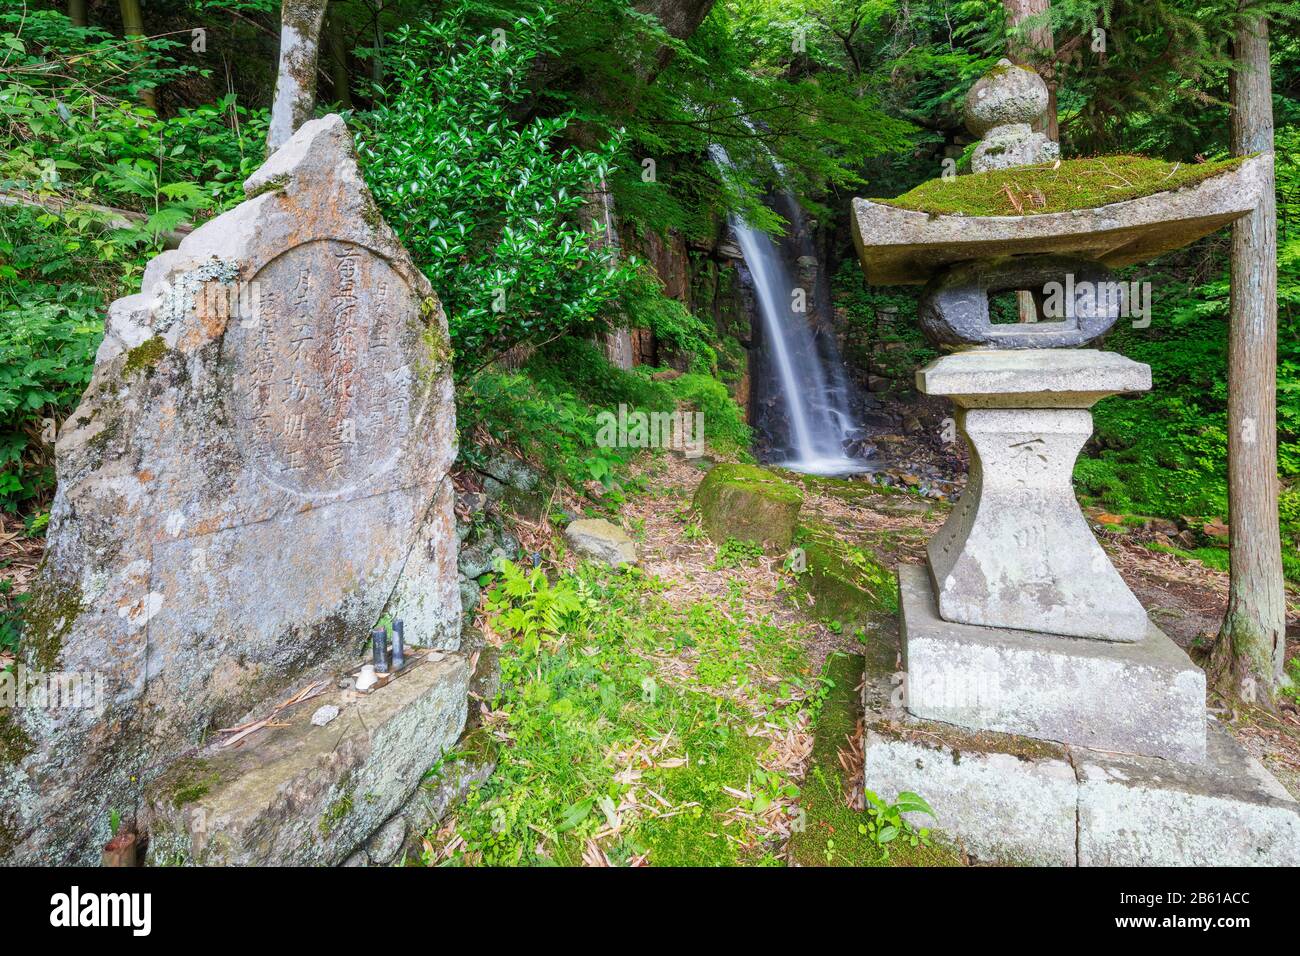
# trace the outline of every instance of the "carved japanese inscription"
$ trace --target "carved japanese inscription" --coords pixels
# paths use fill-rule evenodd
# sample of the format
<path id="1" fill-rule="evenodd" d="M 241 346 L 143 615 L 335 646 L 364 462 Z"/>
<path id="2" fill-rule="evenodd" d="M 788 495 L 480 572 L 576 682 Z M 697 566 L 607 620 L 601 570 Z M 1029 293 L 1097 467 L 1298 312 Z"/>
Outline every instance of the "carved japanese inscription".
<path id="1" fill-rule="evenodd" d="M 240 444 L 258 472 L 277 486 L 296 493 L 342 495 L 392 468 L 412 426 L 415 409 L 409 407 L 414 375 L 402 337 L 417 334 L 419 303 L 405 282 L 382 257 L 355 243 L 329 239 L 303 243 L 280 255 L 256 273 L 259 290 L 257 315 L 243 316 L 229 334 L 247 336 L 249 362 L 237 373 L 234 392 Z"/>

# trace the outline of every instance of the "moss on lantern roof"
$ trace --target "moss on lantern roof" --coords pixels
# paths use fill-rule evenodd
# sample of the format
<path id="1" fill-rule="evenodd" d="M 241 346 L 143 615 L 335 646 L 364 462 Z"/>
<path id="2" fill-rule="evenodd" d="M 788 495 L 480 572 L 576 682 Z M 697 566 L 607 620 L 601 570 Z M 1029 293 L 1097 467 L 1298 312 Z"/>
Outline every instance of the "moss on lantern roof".
<path id="1" fill-rule="evenodd" d="M 964 175 L 949 179 L 933 179 L 894 199 L 871 199 L 872 202 L 939 215 L 1003 216 L 1042 214 L 1097 207 L 1193 185 L 1239 167 L 1243 158 L 1188 164 L 1130 155 L 1115 155 L 1068 160 Z"/>

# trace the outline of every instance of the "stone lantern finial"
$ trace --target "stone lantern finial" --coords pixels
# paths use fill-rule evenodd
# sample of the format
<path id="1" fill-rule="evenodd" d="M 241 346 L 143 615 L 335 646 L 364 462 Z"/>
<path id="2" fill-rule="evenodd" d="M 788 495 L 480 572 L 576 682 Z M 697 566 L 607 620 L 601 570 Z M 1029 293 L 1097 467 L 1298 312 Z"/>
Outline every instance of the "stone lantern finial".
<path id="1" fill-rule="evenodd" d="M 964 123 L 972 133 L 983 138 L 972 156 L 972 169 L 976 172 L 1047 162 L 1059 158 L 1059 145 L 1031 128 L 1031 124 L 1041 118 L 1048 108 L 1049 96 L 1046 84 L 1035 71 L 1004 58 L 972 86 L 966 97 L 964 112 Z"/>

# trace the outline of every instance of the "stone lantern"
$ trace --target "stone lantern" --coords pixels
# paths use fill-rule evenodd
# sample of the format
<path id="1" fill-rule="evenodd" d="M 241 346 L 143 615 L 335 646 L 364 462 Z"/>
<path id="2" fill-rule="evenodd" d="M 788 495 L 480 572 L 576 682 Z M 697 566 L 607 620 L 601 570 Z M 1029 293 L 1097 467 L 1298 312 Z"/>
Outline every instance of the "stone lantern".
<path id="1" fill-rule="evenodd" d="M 1070 483 L 1076 458 L 1092 431 L 1091 406 L 1109 396 L 1150 390 L 1150 367 L 1091 346 L 1125 314 L 1127 288 L 1111 270 L 1187 244 L 1254 208 L 1270 157 L 1259 157 L 1192 187 L 1093 208 L 1015 216 L 934 215 L 859 199 L 854 204 L 855 239 L 869 282 L 925 284 L 917 307 L 921 328 L 945 354 L 915 375 L 920 392 L 951 398 L 972 461 L 966 491 L 928 547 L 926 564 L 899 567 L 902 675 L 869 674 L 866 684 L 866 788 L 887 799 L 904 790 L 920 793 L 935 808 L 938 828 L 982 858 L 1053 863 L 1300 862 L 1300 816 L 1283 789 L 1243 752 L 1224 729 L 1206 718 L 1204 673 L 1151 621 L 1088 527 Z M 973 88 L 966 102 L 967 125 L 983 139 L 972 154 L 975 170 L 1007 170 L 1056 159 L 1058 147 L 1030 128 L 1046 106 L 1046 90 L 1035 73 L 1004 61 Z M 990 298 L 1003 292 L 1032 294 L 1038 321 L 1001 324 L 991 317 Z"/>

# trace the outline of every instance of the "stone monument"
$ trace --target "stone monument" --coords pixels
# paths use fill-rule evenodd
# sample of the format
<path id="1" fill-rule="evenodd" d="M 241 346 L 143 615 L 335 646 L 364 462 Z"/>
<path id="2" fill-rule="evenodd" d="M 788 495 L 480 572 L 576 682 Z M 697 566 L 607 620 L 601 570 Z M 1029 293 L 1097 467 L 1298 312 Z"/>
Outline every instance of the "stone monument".
<path id="1" fill-rule="evenodd" d="M 31 673 L 94 674 L 105 691 L 94 706 L 18 708 L 0 716 L 0 859 L 35 864 L 97 861 L 113 815 L 147 830 L 150 787 L 219 738 L 219 731 L 264 714 L 299 689 L 358 663 L 371 630 L 384 614 L 404 620 L 407 643 L 447 652 L 458 648 L 460 625 L 452 487 L 447 473 L 457 450 L 446 319 L 427 282 L 381 217 L 358 172 L 350 136 L 338 115 L 308 122 L 245 183 L 246 201 L 197 229 L 146 267 L 141 292 L 112 303 L 90 386 L 57 439 L 58 488 L 49 526 L 47 556 L 29 606 L 22 662 Z M 392 810 L 464 724 L 464 664 L 437 665 L 400 684 L 413 702 L 405 741 L 419 738 L 401 775 L 378 773 L 371 743 L 354 749 L 351 771 L 385 781 L 375 805 Z M 350 850 L 341 837 L 309 849 L 287 843 L 267 860 L 331 862 Z"/>
<path id="2" fill-rule="evenodd" d="M 855 201 L 855 237 L 869 280 L 927 282 L 917 309 L 923 331 L 946 354 L 916 374 L 920 392 L 952 398 L 958 427 L 970 447 L 971 467 L 964 495 L 928 546 L 926 566 L 900 566 L 902 675 L 869 674 L 863 691 L 867 717 L 865 786 L 886 799 L 911 790 L 929 799 L 939 820 L 918 820 L 960 840 L 978 857 L 1044 863 L 1300 863 L 1300 813 L 1286 793 L 1205 711 L 1205 676 L 1176 644 L 1152 623 L 1087 526 L 1070 484 L 1075 460 L 1092 430 L 1091 407 L 1104 397 L 1150 389 L 1150 368 L 1116 354 L 1085 348 L 1110 329 L 1123 311 L 1124 289 L 1107 266 L 1133 262 L 1198 237 L 1241 214 L 1258 202 L 1261 157 L 1193 188 L 1087 210 L 1013 217 L 930 216 L 862 200 Z M 976 170 L 1037 162 L 1053 151 L 1025 134 L 1047 100 L 1040 80 L 1006 64 L 974 88 L 967 104 L 970 128 L 987 136 L 976 153 Z M 990 295 L 1026 291 L 1042 305 L 1047 289 L 1064 290 L 1060 313 L 1003 325 L 990 320 Z"/>

